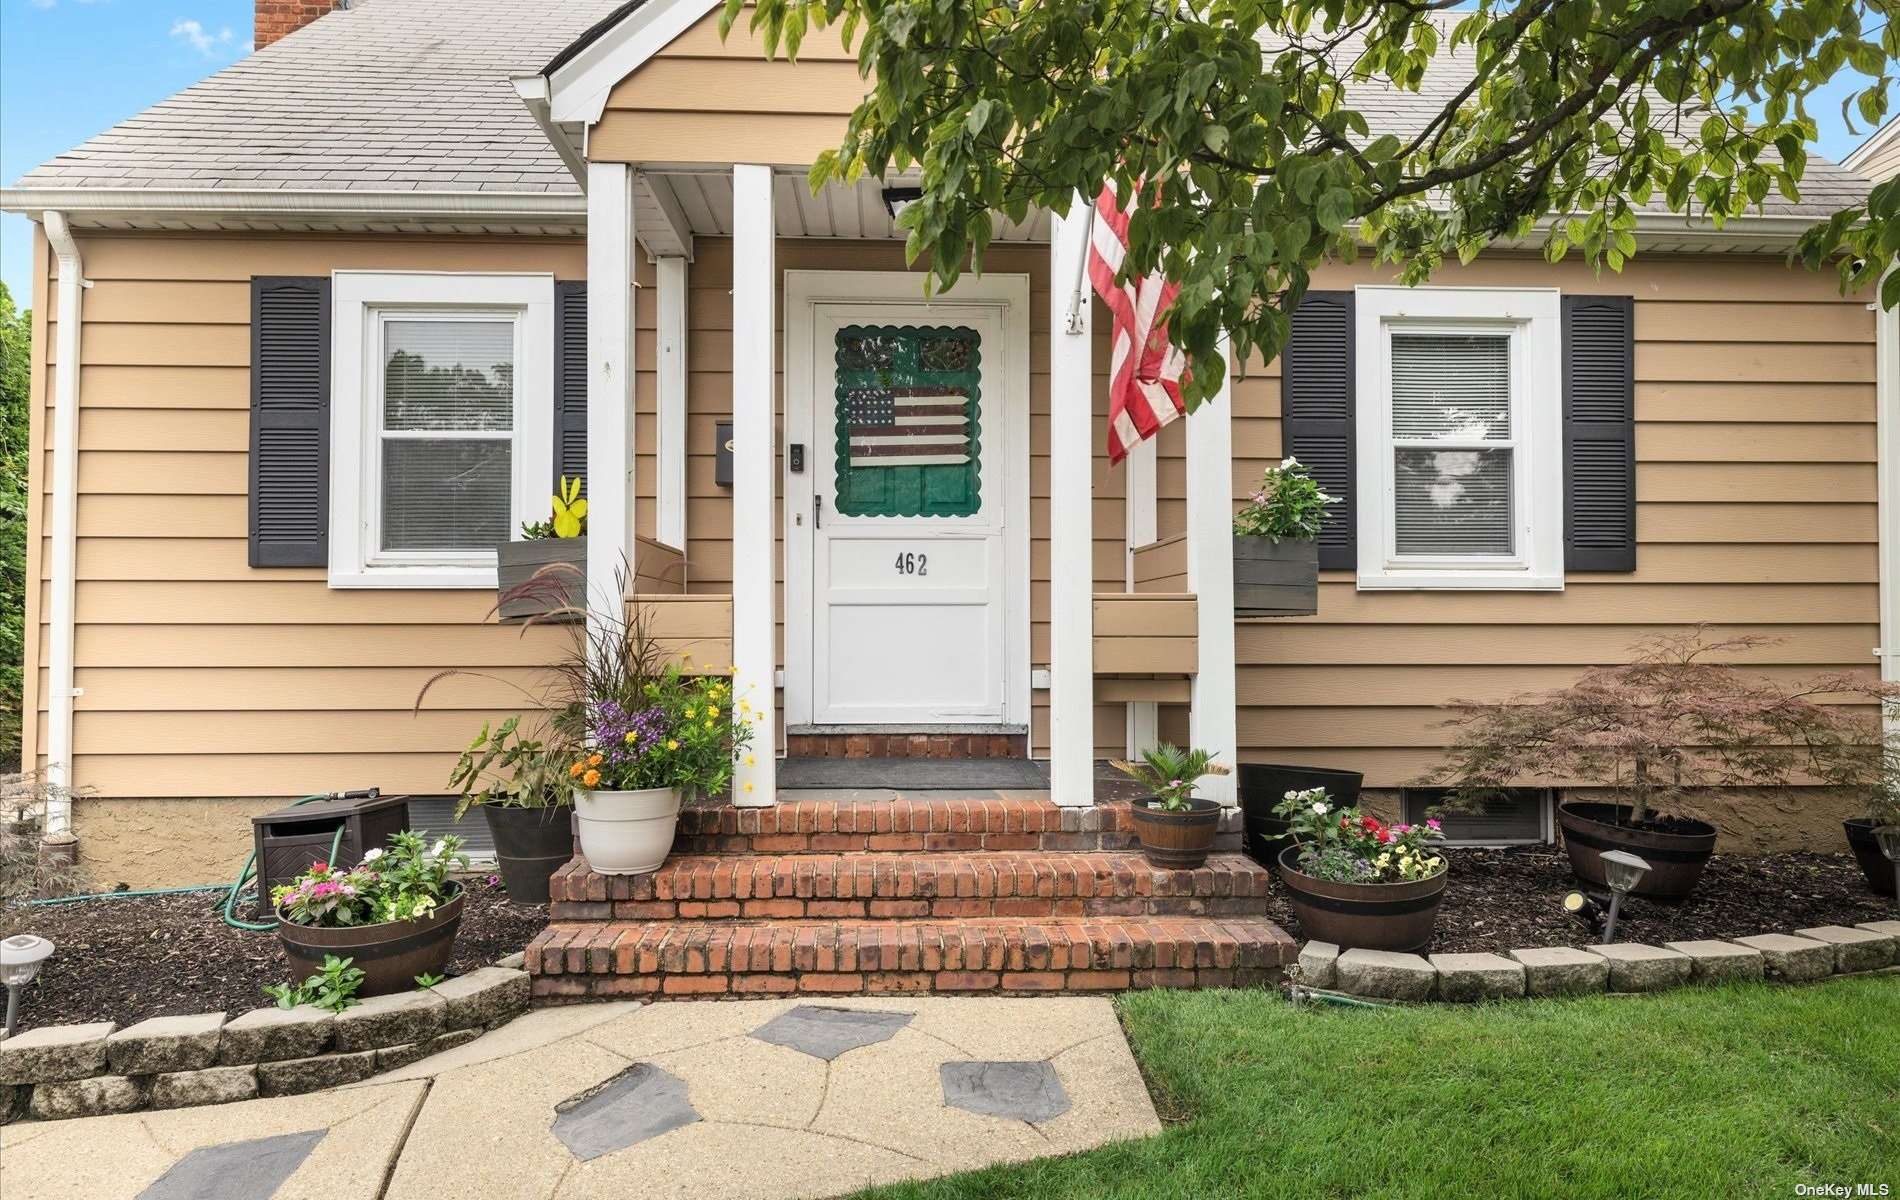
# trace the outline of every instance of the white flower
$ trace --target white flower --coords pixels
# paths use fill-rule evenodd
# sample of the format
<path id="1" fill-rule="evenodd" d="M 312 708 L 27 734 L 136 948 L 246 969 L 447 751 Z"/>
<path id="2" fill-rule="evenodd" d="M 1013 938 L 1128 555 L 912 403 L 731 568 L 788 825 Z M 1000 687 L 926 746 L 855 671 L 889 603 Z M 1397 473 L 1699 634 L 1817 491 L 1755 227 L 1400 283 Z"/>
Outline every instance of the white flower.
<path id="1" fill-rule="evenodd" d="M 434 843 L 429 852 L 431 857 L 438 857 L 442 855 L 446 848 L 446 838 L 439 839 Z"/>
<path id="2" fill-rule="evenodd" d="M 1312 804 L 1312 811 L 1317 815 L 1324 815 L 1329 811 L 1329 807 L 1324 801 L 1319 801 Z"/>
<path id="3" fill-rule="evenodd" d="M 1300 466 L 1296 457 L 1288 456 L 1281 461 L 1280 466 L 1280 470 L 1286 470 Z"/>
<path id="4" fill-rule="evenodd" d="M 373 862 L 383 857 L 385 851 L 379 847 L 368 851 L 364 854 L 361 861 L 366 864 Z"/>

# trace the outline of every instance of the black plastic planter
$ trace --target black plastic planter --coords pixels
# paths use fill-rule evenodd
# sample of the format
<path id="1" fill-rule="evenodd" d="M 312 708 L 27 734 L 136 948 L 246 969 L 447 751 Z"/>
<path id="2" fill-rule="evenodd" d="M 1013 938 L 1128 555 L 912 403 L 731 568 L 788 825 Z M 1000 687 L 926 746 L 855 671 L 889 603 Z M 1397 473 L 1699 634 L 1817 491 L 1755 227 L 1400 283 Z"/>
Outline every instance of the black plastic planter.
<path id="1" fill-rule="evenodd" d="M 1284 820 L 1273 815 L 1273 810 L 1283 799 L 1286 792 L 1324 787 L 1337 806 L 1350 806 L 1357 803 L 1363 781 L 1362 773 L 1327 768 L 1272 764 L 1243 764 L 1238 768 L 1237 787 L 1245 821 L 1245 848 L 1250 857 L 1262 865 L 1271 868 L 1277 865 L 1280 851 L 1292 843 Z"/>
<path id="2" fill-rule="evenodd" d="M 1894 865 L 1885 858 L 1873 833 L 1876 824 L 1870 818 L 1855 818 L 1843 822 L 1849 846 L 1866 878 L 1870 889 L 1879 895 L 1895 896 L 1895 878 Z"/>
<path id="3" fill-rule="evenodd" d="M 549 904 L 551 875 L 574 856 L 571 808 L 565 805 L 536 808 L 508 807 L 486 803 L 481 806 L 493 836 L 499 868 L 511 901 L 526 904 Z"/>

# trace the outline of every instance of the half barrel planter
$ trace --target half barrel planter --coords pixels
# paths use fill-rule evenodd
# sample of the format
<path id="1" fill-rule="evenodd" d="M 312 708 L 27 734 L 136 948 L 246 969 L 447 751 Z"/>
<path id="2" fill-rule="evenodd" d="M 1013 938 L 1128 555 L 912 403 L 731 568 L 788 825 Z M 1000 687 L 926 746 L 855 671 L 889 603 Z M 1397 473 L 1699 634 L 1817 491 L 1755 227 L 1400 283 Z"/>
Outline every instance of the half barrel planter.
<path id="1" fill-rule="evenodd" d="M 565 608 L 584 610 L 586 606 L 586 536 L 571 538 L 548 538 L 501 543 L 497 547 L 497 616 L 504 621 L 525 620 Z M 578 613 L 555 618 L 560 621 L 579 620 Z"/>
<path id="2" fill-rule="evenodd" d="M 1279 871 L 1304 937 L 1348 948 L 1405 952 L 1420 952 L 1430 944 L 1448 878 L 1446 869 L 1427 879 L 1394 883 L 1346 883 L 1319 879 L 1301 872 L 1295 864 L 1300 848 L 1291 845 L 1280 853 Z"/>
<path id="3" fill-rule="evenodd" d="M 1291 616 L 1312 615 L 1317 612 L 1318 561 L 1317 542 L 1234 535 L 1234 607 L 1236 616 Z"/>
<path id="4" fill-rule="evenodd" d="M 1690 833 L 1668 833 L 1636 829 L 1620 823 L 1633 811 L 1628 806 L 1586 802 L 1568 802 L 1558 805 L 1558 820 L 1575 877 L 1601 894 L 1610 892 L 1601 854 L 1617 849 L 1641 856 L 1651 867 L 1629 895 L 1676 904 L 1691 894 L 1715 848 L 1717 827 L 1702 821 L 1687 820 L 1698 829 Z"/>
<path id="5" fill-rule="evenodd" d="M 326 955 L 353 960 L 351 964 L 365 973 L 359 995 L 367 997 L 414 990 L 417 975 L 444 975 L 452 955 L 466 896 L 461 884 L 450 882 L 451 895 L 426 916 L 399 921 L 357 926 L 321 927 L 293 924 L 280 910 L 278 931 L 294 980 L 299 981 L 321 971 Z"/>
<path id="6" fill-rule="evenodd" d="M 1212 849 L 1217 832 L 1221 806 L 1215 801 L 1191 797 L 1185 810 L 1170 810 L 1160 807 L 1151 798 L 1136 801 L 1131 806 L 1133 822 L 1144 856 L 1156 866 L 1177 869 L 1193 869 L 1203 866 Z"/>

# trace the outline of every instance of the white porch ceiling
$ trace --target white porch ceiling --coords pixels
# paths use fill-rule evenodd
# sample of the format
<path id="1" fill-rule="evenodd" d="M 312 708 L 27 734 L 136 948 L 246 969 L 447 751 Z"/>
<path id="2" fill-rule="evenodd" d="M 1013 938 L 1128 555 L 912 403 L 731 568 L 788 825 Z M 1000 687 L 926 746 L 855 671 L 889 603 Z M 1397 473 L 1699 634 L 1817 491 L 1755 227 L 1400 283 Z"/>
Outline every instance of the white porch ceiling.
<path id="1" fill-rule="evenodd" d="M 825 238 L 901 240 L 902 232 L 896 229 L 882 199 L 883 183 L 864 179 L 854 185 L 830 184 L 814 197 L 802 174 L 781 173 L 775 177 L 775 211 L 778 236 L 785 238 Z M 658 220 L 665 197 L 657 194 L 667 189 L 695 236 L 728 237 L 732 231 L 733 199 L 731 176 L 726 172 L 647 172 L 646 176 L 656 194 L 651 209 L 644 200 L 636 209 L 636 228 L 647 241 L 641 222 Z M 1048 242 L 1051 221 L 1046 211 L 1037 211 L 1022 223 L 999 220 L 994 241 L 1023 243 Z"/>

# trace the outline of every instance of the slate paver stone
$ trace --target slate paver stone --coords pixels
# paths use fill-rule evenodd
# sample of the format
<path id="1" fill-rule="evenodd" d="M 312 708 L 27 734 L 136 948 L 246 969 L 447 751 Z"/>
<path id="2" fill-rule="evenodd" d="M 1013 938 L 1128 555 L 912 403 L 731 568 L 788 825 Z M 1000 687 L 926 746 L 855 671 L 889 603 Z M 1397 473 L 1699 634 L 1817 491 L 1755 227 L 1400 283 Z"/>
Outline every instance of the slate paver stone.
<path id="1" fill-rule="evenodd" d="M 1734 939 L 1737 943 L 1760 951 L 1765 959 L 1767 975 L 1793 983 L 1825 978 L 1835 970 L 1835 948 L 1827 943 L 1783 934 L 1764 934 Z"/>
<path id="2" fill-rule="evenodd" d="M 95 1076 L 89 1078 L 60 1082 L 40 1084 L 34 1087 L 29 1105 L 30 1115 L 39 1120 L 55 1120 L 130 1112 L 145 1107 L 148 1090 L 144 1081 L 120 1076 Z"/>
<path id="3" fill-rule="evenodd" d="M 1468 1002 L 1525 996 L 1526 974 L 1522 963 L 1490 953 L 1445 953 L 1429 955 L 1429 960 L 1438 975 L 1436 987 L 1439 1000 Z"/>
<path id="4" fill-rule="evenodd" d="M 1604 957 L 1571 947 L 1539 947 L 1511 950 L 1508 956 L 1525 967 L 1526 995 L 1533 997 L 1569 996 L 1604 992 L 1609 984 L 1610 964 Z"/>
<path id="5" fill-rule="evenodd" d="M 650 1063 L 636 1063 L 599 1085 L 558 1104 L 551 1130 L 576 1159 L 584 1162 L 618 1151 L 703 1119 L 691 1103 L 683 1080 Z"/>
<path id="6" fill-rule="evenodd" d="M 1301 950 L 1298 958 L 1299 980 L 1304 985 L 1328 990 L 1334 986 L 1337 960 L 1340 953 L 1339 947 L 1332 943 L 1320 941 L 1309 941 Z"/>
<path id="7" fill-rule="evenodd" d="M 107 1040 L 108 1065 L 113 1074 L 138 1075 L 198 1070 L 212 1066 L 216 1060 L 225 1013 L 216 1012 L 195 1015 L 155 1017 L 114 1033 Z"/>
<path id="8" fill-rule="evenodd" d="M 19 1084 L 73 1080 L 101 1074 L 107 1069 L 107 1039 L 117 1026 L 112 1021 L 87 1024 L 51 1026 L 16 1034 L 0 1044 L 0 1084 Z"/>
<path id="9" fill-rule="evenodd" d="M 445 1028 L 451 1030 L 467 1029 L 512 1017 L 527 1009 L 530 996 L 530 978 L 525 971 L 493 967 L 486 967 L 448 980 L 430 989 L 446 1003 Z"/>
<path id="10" fill-rule="evenodd" d="M 1426 959 L 1415 954 L 1354 948 L 1341 953 L 1336 964 L 1336 986 L 1339 990 L 1360 996 L 1405 1001 L 1424 1001 L 1432 997 L 1436 984 L 1436 971 Z"/>
<path id="11" fill-rule="evenodd" d="M 945 1105 L 976 1113 L 1033 1123 L 1045 1122 L 1068 1111 L 1072 1102 L 1051 1064 L 1046 1061 L 976 1061 L 972 1062 L 945 1062 L 939 1068 Z"/>
<path id="12" fill-rule="evenodd" d="M 253 1065 L 211 1067 L 206 1069 L 155 1075 L 151 1081 L 150 1104 L 155 1110 L 237 1102 L 255 1098 L 258 1091 L 257 1070 Z"/>
<path id="13" fill-rule="evenodd" d="M 1665 948 L 1687 955 L 1691 961 L 1691 976 L 1694 982 L 1711 984 L 1742 980 L 1760 980 L 1764 977 L 1765 963 L 1759 951 L 1729 942 L 1710 939 L 1665 942 Z"/>
<path id="14" fill-rule="evenodd" d="M 1604 958 L 1609 964 L 1609 989 L 1618 992 L 1645 992 L 1663 990 L 1688 983 L 1692 977 L 1693 968 L 1689 956 L 1673 950 L 1636 943 L 1615 943 L 1588 947 L 1589 952 Z"/>
<path id="15" fill-rule="evenodd" d="M 815 1005 L 800 1005 L 781 1014 L 752 1032 L 752 1038 L 797 1050 L 825 1061 L 830 1061 L 853 1049 L 886 1041 L 911 1022 L 912 1013 L 866 1011 Z"/>
<path id="16" fill-rule="evenodd" d="M 430 991 L 420 989 L 368 998 L 337 1015 L 334 1027 L 336 1048 L 344 1052 L 355 1052 L 426 1041 L 445 1030 L 446 1001 Z"/>
<path id="17" fill-rule="evenodd" d="M 227 1022 L 220 1033 L 219 1062 L 225 1066 L 306 1058 L 322 1053 L 331 1046 L 335 1017 L 328 1011 L 310 1006 L 299 1006 L 287 1009 L 272 1007 L 259 1008 Z"/>
<path id="18" fill-rule="evenodd" d="M 327 1130 L 317 1129 L 195 1149 L 181 1158 L 137 1196 L 137 1200 L 206 1200 L 210 1197 L 230 1196 L 273 1197 L 325 1136 Z"/>
<path id="19" fill-rule="evenodd" d="M 1835 948 L 1835 970 L 1839 972 L 1853 972 L 1878 970 L 1893 964 L 1900 949 L 1900 936 L 1888 935 L 1872 930 L 1832 925 L 1798 930 L 1795 935 L 1831 945 Z"/>

